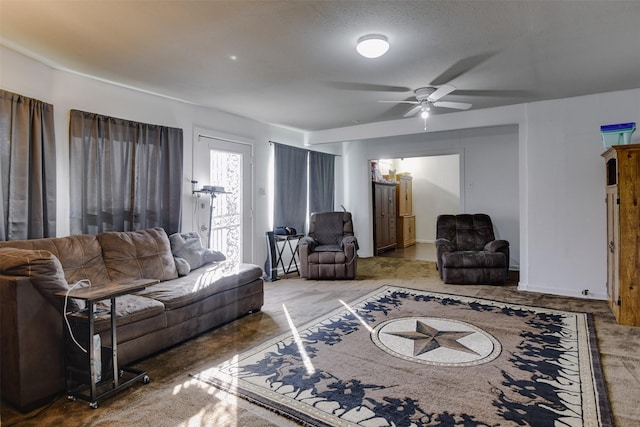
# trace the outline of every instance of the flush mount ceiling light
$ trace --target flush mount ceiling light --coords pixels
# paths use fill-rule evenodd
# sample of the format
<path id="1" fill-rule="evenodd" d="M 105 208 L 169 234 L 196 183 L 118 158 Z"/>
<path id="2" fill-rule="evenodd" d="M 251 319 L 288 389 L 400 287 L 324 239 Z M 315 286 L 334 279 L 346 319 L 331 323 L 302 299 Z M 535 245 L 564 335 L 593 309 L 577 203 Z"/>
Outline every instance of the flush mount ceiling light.
<path id="1" fill-rule="evenodd" d="M 359 54 L 367 58 L 375 58 L 379 57 L 383 55 L 388 51 L 389 47 L 388 39 L 385 36 L 377 34 L 369 34 L 371 35 L 366 35 L 359 38 L 357 44 L 356 49 Z"/>

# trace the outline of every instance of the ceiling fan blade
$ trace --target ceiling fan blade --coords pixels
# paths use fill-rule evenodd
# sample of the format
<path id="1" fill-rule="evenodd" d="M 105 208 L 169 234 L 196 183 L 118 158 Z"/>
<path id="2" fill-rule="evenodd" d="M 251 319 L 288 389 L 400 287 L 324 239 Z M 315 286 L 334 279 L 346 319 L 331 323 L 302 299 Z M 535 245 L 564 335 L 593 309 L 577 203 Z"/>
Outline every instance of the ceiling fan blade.
<path id="1" fill-rule="evenodd" d="M 433 102 L 456 90 L 457 89 L 453 86 L 449 85 L 443 85 L 438 88 L 430 95 L 428 96 L 428 100 Z"/>
<path id="2" fill-rule="evenodd" d="M 491 57 L 495 55 L 495 52 L 487 52 L 462 59 L 454 64 L 433 80 L 430 84 L 434 86 L 439 86 L 449 82 L 479 65 Z"/>
<path id="3" fill-rule="evenodd" d="M 513 98 L 532 96 L 535 94 L 533 91 L 523 90 L 508 90 L 510 89 L 503 90 L 499 89 L 493 90 L 474 90 L 456 89 L 456 95 L 465 96 L 478 96 L 501 97 L 515 97 Z"/>
<path id="4" fill-rule="evenodd" d="M 336 89 L 344 90 L 363 91 L 391 92 L 409 92 L 412 90 L 406 87 L 385 85 L 364 83 L 352 82 L 326 82 L 326 86 Z"/>
<path id="5" fill-rule="evenodd" d="M 414 115 L 419 111 L 420 111 L 422 107 L 423 106 L 419 104 L 413 107 L 404 114 L 403 117 L 409 117 Z"/>
<path id="6" fill-rule="evenodd" d="M 376 121 L 396 120 L 402 118 L 402 117 L 412 105 L 408 105 L 403 103 L 399 104 L 394 104 L 384 103 L 379 106 L 384 106 L 383 111 L 377 117 Z"/>
<path id="7" fill-rule="evenodd" d="M 456 109 L 465 110 L 469 109 L 472 105 L 473 104 L 467 103 L 456 102 L 442 101 L 437 101 L 432 104 L 436 107 L 440 107 Z"/>
<path id="8" fill-rule="evenodd" d="M 419 102 L 417 101 L 404 101 L 406 100 L 399 101 L 394 101 L 382 100 L 377 101 L 380 103 L 387 103 L 406 104 L 419 104 Z"/>

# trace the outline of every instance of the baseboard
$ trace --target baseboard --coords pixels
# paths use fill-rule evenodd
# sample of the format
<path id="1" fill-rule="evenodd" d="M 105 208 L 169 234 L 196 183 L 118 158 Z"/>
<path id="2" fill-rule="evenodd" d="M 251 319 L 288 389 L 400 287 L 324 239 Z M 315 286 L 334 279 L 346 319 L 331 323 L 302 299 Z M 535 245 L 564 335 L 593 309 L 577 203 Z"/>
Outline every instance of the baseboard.
<path id="1" fill-rule="evenodd" d="M 575 289 L 559 288 L 553 288 L 546 286 L 527 284 L 519 281 L 518 286 L 518 290 L 528 292 L 548 294 L 562 296 L 585 299 L 602 300 L 608 300 L 608 297 L 606 293 L 587 291 L 586 295 L 583 291 L 579 291 Z"/>

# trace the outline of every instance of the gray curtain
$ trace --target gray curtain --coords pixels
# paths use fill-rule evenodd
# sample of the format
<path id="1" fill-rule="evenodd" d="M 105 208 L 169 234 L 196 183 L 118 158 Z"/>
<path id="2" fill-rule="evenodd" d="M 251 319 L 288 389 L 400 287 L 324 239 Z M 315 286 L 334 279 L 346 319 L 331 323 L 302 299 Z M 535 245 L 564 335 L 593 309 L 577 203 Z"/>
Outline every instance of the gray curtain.
<path id="1" fill-rule="evenodd" d="M 71 204 L 71 234 L 95 234 L 106 231 L 127 231 L 159 226 L 163 228 L 170 234 L 180 231 L 181 221 L 181 196 L 183 168 L 183 133 L 181 129 L 141 123 L 79 111 L 72 109 L 70 124 L 70 182 Z"/>
<path id="2" fill-rule="evenodd" d="M 56 236 L 56 155 L 53 106 L 44 102 L 6 91 L 0 89 L 0 211 L 3 215 L 0 224 L 0 240 L 15 240 L 39 238 Z"/>
<path id="3" fill-rule="evenodd" d="M 329 212 L 334 210 L 335 176 L 335 155 L 311 151 L 309 153 L 309 213 L 320 212 Z"/>
<path id="4" fill-rule="evenodd" d="M 293 227 L 300 233 L 305 233 L 307 210 L 307 150 L 281 144 L 274 143 L 274 227 L 283 226 Z"/>

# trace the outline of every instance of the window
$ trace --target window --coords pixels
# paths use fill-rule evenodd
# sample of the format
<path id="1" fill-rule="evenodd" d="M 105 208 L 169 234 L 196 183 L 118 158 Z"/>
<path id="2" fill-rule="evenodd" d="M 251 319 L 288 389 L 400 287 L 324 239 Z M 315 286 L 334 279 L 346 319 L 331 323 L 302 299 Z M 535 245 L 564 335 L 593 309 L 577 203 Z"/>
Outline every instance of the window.
<path id="1" fill-rule="evenodd" d="M 141 123 L 79 111 L 72 109 L 70 128 L 70 174 L 71 234 L 95 234 L 106 231 L 126 231 L 161 226 L 169 234 L 180 231 L 183 165 L 183 134 L 181 129 Z"/>
<path id="2" fill-rule="evenodd" d="M 276 143 L 274 143 L 274 226 L 286 226 L 295 228 L 299 232 L 305 232 L 307 219 L 311 212 L 333 211 L 334 207 L 335 179 L 335 155 L 322 153 Z"/>

